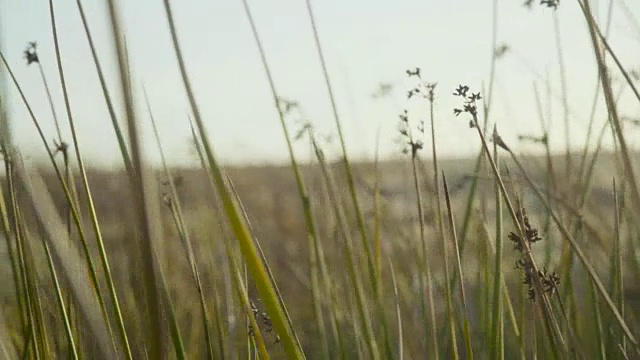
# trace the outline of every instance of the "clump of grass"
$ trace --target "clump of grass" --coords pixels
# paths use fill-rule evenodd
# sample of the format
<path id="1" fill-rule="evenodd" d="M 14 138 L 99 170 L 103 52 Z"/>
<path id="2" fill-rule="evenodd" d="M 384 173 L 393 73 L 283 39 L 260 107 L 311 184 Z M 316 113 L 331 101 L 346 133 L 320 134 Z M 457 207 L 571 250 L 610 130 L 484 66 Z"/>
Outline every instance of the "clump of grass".
<path id="1" fill-rule="evenodd" d="M 480 141 L 477 157 L 471 160 L 461 176 L 440 154 L 437 107 L 437 83 L 424 81 L 430 69 L 414 68 L 405 71 L 413 84 L 406 93 L 407 105 L 396 120 L 405 158 L 402 166 L 376 157 L 373 164 L 359 163 L 348 154 L 340 115 L 311 2 L 306 2 L 312 37 L 331 104 L 340 153 L 335 165 L 303 104 L 281 97 L 248 2 L 242 4 L 262 63 L 289 156 L 289 166 L 283 169 L 235 169 L 223 166 L 216 155 L 188 75 L 170 2 L 163 1 L 169 33 L 190 109 L 189 125 L 201 165 L 195 169 L 182 169 L 168 165 L 150 98 L 141 91 L 162 161 L 162 170 L 150 168 L 141 132 L 145 118 L 138 113 L 138 79 L 130 63 L 117 1 L 109 0 L 107 9 L 118 72 L 116 92 L 109 89 L 81 1 L 76 3 L 124 166 L 115 179 L 101 178 L 84 155 L 73 117 L 74 100 L 69 93 L 60 49 L 53 1 L 48 2 L 59 89 L 51 89 L 36 42 L 28 43 L 22 59 L 38 69 L 52 117 L 36 114 L 5 54 L 0 52 L 1 61 L 31 120 L 49 161 L 44 169 L 35 169 L 21 161 L 20 149 L 3 139 L 0 148 L 5 171 L 0 192 L 0 224 L 6 243 L 12 289 L 0 319 L 0 353 L 13 358 L 166 358 L 386 358 L 582 358 L 591 353 L 603 358 L 636 358 L 639 306 L 630 295 L 640 276 L 637 239 L 640 202 L 633 164 L 633 153 L 622 125 L 629 121 L 618 114 L 619 93 L 614 93 L 605 56 L 609 56 L 640 103 L 640 92 L 593 17 L 589 2 L 578 1 L 590 34 L 599 72 L 596 84 L 604 96 L 606 118 L 597 137 L 590 132 L 597 120 L 594 101 L 587 139 L 596 138 L 595 148 L 585 147 L 576 162 L 564 148 L 564 163 L 553 156 L 551 118 L 545 115 L 537 85 L 533 88 L 543 134 L 529 131 L 519 138 L 545 148 L 543 171 L 538 170 L 499 135 L 491 112 L 494 76 L 509 47 L 497 44 L 497 1 L 494 6 L 491 76 L 485 104 L 483 95 L 462 84 L 453 91 L 461 103 L 452 114 L 464 117 Z M 613 205 L 592 205 L 597 184 L 596 172 L 608 128 L 617 146 L 612 156 L 622 164 L 613 182 Z M 60 90 L 71 138 L 65 141 L 53 97 Z M 309 142 L 313 160 L 304 164 L 293 145 L 297 141 Z M 563 124 L 568 125 L 568 87 L 563 74 Z M 124 129 L 120 126 L 113 99 L 122 99 Z M 541 0 L 540 6 L 554 10 L 561 4 L 556 0 Z M 47 134 L 41 125 L 51 119 L 56 134 Z M 113 192 L 101 182 L 120 181 Z M 407 193 L 413 198 L 393 209 Z M 117 204 L 117 215 L 102 209 Z M 299 128 L 292 131 L 291 119 L 297 119 Z M 391 86 L 383 86 L 381 94 L 392 91 Z M 506 252 L 505 240 L 515 251 Z M 287 226 L 270 226 L 286 220 Z"/>

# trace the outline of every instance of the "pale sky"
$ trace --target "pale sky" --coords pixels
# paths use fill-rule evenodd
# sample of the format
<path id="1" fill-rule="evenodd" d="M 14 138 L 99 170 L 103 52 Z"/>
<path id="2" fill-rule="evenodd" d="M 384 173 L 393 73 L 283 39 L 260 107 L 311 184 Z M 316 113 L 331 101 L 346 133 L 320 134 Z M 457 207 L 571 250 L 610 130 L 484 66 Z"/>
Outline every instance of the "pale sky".
<path id="1" fill-rule="evenodd" d="M 405 100 L 410 84 L 404 70 L 420 66 L 424 80 L 437 83 L 436 124 L 440 153 L 449 156 L 464 156 L 476 152 L 480 141 L 465 119 L 454 117 L 452 109 L 460 103 L 451 93 L 460 82 L 478 91 L 488 83 L 491 55 L 493 0 L 342 0 L 314 1 L 315 15 L 335 91 L 349 150 L 354 157 L 373 157 L 377 130 L 381 130 L 381 153 L 386 156 L 400 154 L 397 139 L 397 114 L 409 106 L 413 118 L 426 118 L 427 105 Z M 189 73 L 216 152 L 225 162 L 281 162 L 287 159 L 285 143 L 260 59 L 240 0 L 173 0 L 175 18 Z M 498 42 L 511 48 L 497 63 L 491 124 L 497 122 L 503 139 L 518 151 L 533 151 L 537 147 L 518 142 L 518 134 L 541 134 L 533 90 L 534 82 L 538 82 L 544 106 L 552 105 L 552 148 L 563 152 L 564 141 L 558 59 L 553 24 L 553 10 L 534 4 L 531 10 L 522 6 L 523 0 L 498 0 Z M 136 83 L 145 83 L 165 147 L 173 163 L 193 162 L 187 118 L 188 108 L 174 55 L 161 0 L 120 0 Z M 304 0 L 249 0 L 280 95 L 299 102 L 310 120 L 323 134 L 335 135 L 336 131 Z M 71 105 L 80 136 L 80 145 L 86 159 L 105 165 L 121 165 L 116 141 L 74 0 L 55 0 L 64 66 L 71 96 Z M 56 137 L 51 115 L 37 67 L 27 67 L 22 55 L 28 41 L 38 41 L 41 61 L 54 94 L 57 112 L 65 130 L 68 126 L 55 61 L 47 1 L 19 0 L 0 0 L 2 48 L 50 138 Z M 571 117 L 571 142 L 577 146 L 584 142 L 596 78 L 595 63 L 585 23 L 576 0 L 563 0 L 557 12 L 566 66 Z M 610 43 L 629 70 L 640 65 L 640 31 L 628 16 L 640 19 L 640 2 L 625 0 L 630 13 L 623 11 L 624 0 L 615 0 Z M 11 82 L 7 82 L 9 110 L 16 142 L 29 156 L 40 157 L 45 152 Z M 83 1 L 111 89 L 116 92 L 117 81 L 103 2 Z M 635 117 L 640 109 L 627 88 L 621 100 L 621 115 Z M 396 85 L 392 97 L 375 100 L 371 96 L 381 81 Z M 146 149 L 153 160 L 158 157 L 151 129 L 145 128 Z M 637 147 L 640 129 L 629 126 L 626 133 L 632 146 Z M 603 27 L 608 1 L 596 1 L 599 22 Z M 309 154 L 307 143 L 301 142 L 295 147 L 302 158 Z M 603 123 L 603 103 L 601 99 L 597 128 Z M 552 84 L 552 99 L 547 96 L 545 78 Z M 139 115 L 148 127 L 149 120 L 145 110 Z M 140 110 L 145 109 L 140 91 Z M 335 142 L 327 146 L 337 150 Z"/>

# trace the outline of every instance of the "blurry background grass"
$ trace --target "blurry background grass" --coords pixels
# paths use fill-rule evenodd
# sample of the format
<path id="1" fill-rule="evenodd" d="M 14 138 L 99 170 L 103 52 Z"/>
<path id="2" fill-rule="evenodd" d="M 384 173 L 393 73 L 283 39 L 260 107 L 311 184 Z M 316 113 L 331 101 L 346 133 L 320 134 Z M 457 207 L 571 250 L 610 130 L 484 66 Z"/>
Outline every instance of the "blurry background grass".
<path id="1" fill-rule="evenodd" d="M 457 89 L 441 89 L 423 80 L 420 68 L 402 69 L 413 82 L 395 134 L 403 141 L 405 159 L 354 163 L 347 152 L 329 75 L 324 62 L 320 30 L 316 26 L 311 2 L 306 3 L 322 71 L 332 103 L 342 153 L 338 160 L 325 157 L 326 142 L 306 119 L 302 106 L 280 96 L 248 4 L 244 3 L 289 151 L 289 166 L 222 167 L 205 130 L 206 120 L 200 116 L 198 94 L 193 92 L 180 47 L 179 24 L 174 24 L 169 0 L 164 2 L 172 43 L 191 110 L 184 123 L 191 128 L 199 167 L 149 167 L 148 153 L 165 151 L 153 117 L 153 100 L 137 89 L 116 1 L 108 1 L 114 59 L 119 69 L 116 91 L 106 87 L 98 54 L 91 52 L 123 160 L 122 170 L 103 170 L 84 161 L 72 114 L 75 99 L 68 97 L 61 57 L 40 59 L 36 45 L 30 44 L 24 54 L 29 64 L 55 63 L 58 71 L 47 75 L 40 68 L 44 91 L 49 95 L 48 76 L 59 77 L 64 104 L 51 103 L 52 117 L 36 115 L 3 53 L 1 58 L 13 92 L 19 92 L 49 158 L 49 164 L 25 163 L 5 132 L 1 148 L 5 167 L 0 207 L 3 235 L 0 335 L 0 353 L 7 358 L 302 358 L 637 358 L 640 302 L 638 246 L 640 199 L 635 171 L 639 156 L 627 144 L 627 128 L 634 125 L 618 116 L 616 94 L 606 73 L 620 73 L 640 103 L 634 80 L 619 62 L 600 27 L 592 20 L 588 2 L 579 2 L 589 30 L 599 70 L 598 88 L 608 112 L 605 119 L 588 119 L 599 124 L 582 152 L 553 152 L 548 145 L 550 123 L 569 120 L 544 118 L 545 109 L 539 111 L 542 135 L 521 137 L 540 146 L 545 156 L 516 155 L 491 126 L 492 83 L 480 92 L 461 84 Z M 452 91 L 460 98 L 460 108 L 450 109 L 483 140 L 477 158 L 440 159 L 433 104 Z M 41 123 L 52 121 L 71 130 L 72 138 L 42 132 Z M 157 140 L 151 149 L 140 140 L 141 125 L 151 121 Z M 312 160 L 302 164 L 292 146 L 296 142 L 308 143 Z M 51 31 L 58 50 L 55 4 L 49 1 Z M 613 137 L 616 148 L 612 151 L 601 150 L 602 138 Z M 557 1 L 542 1 L 552 17 Z M 56 109 L 64 106 L 67 122 L 57 119 Z M 87 41 L 93 41 L 89 26 L 84 22 Z M 115 101 L 121 102 L 123 114 L 113 110 Z"/>

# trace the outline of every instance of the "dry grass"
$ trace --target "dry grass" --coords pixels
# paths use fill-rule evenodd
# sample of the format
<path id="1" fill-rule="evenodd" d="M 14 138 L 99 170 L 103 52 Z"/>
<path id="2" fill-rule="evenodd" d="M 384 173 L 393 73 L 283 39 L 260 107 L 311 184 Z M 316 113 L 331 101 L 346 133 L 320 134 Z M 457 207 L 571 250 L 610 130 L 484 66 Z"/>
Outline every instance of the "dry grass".
<path id="1" fill-rule="evenodd" d="M 36 115 L 2 52 L 2 60 L 46 150 L 49 162 L 38 167 L 26 166 L 6 138 L 0 143 L 5 169 L 0 196 L 0 222 L 3 238 L 1 280 L 0 354 L 8 358 L 129 358 L 223 359 L 232 358 L 456 358 L 637 358 L 640 354 L 636 336 L 640 328 L 638 225 L 640 196 L 634 170 L 638 157 L 628 145 L 607 71 L 620 71 L 640 102 L 640 94 L 591 15 L 588 2 L 578 1 L 590 33 L 608 116 L 600 134 L 591 134 L 583 153 L 554 156 L 544 136 L 532 139 L 547 153 L 539 157 L 516 154 L 495 129 L 489 131 L 492 87 L 483 95 L 461 84 L 454 92 L 461 104 L 453 110 L 483 143 L 474 159 L 441 159 L 433 109 L 438 87 L 423 80 L 419 67 L 405 71 L 415 82 L 406 101 L 424 101 L 429 113 L 401 112 L 399 132 L 405 144 L 403 159 L 357 164 L 349 157 L 311 2 L 306 2 L 314 43 L 332 105 L 336 129 L 342 150 L 339 159 L 327 159 L 311 123 L 294 130 L 289 121 L 301 107 L 280 97 L 248 3 L 242 2 L 267 78 L 289 152 L 289 165 L 237 168 L 221 166 L 199 110 L 198 97 L 192 90 L 169 0 L 164 2 L 173 47 L 193 118 L 190 124 L 200 167 L 150 169 L 140 135 L 141 124 L 150 118 L 158 135 L 151 105 L 144 115 L 135 110 L 142 97 L 135 91 L 116 0 L 107 2 L 114 57 L 118 62 L 117 97 L 106 87 L 97 53 L 91 51 L 124 164 L 123 170 L 100 170 L 84 162 L 71 115 L 63 126 L 55 114 L 57 105 L 49 98 L 56 127 L 69 126 L 73 139 L 58 138 L 50 144 Z M 50 0 L 51 29 L 56 50 L 56 59 L 41 59 L 32 43 L 25 53 L 28 64 L 38 64 L 45 92 L 51 93 L 40 61 L 56 62 L 66 113 L 72 115 L 73 100 L 67 96 L 63 63 L 59 54 L 55 7 Z M 301 164 L 292 146 L 293 140 L 308 141 L 316 156 L 309 164 Z M 606 154 L 600 146 L 608 129 L 619 147 Z M 81 4 L 77 2 L 88 42 L 93 40 Z M 125 118 L 118 120 L 112 98 L 121 100 Z M 549 0 L 541 4 L 554 9 L 560 2 Z M 613 58 L 616 67 L 608 69 L 605 56 Z M 164 150 L 158 137 L 155 150 Z M 422 154 L 430 143 L 430 157 Z M 562 69 L 562 48 L 557 48 Z"/>

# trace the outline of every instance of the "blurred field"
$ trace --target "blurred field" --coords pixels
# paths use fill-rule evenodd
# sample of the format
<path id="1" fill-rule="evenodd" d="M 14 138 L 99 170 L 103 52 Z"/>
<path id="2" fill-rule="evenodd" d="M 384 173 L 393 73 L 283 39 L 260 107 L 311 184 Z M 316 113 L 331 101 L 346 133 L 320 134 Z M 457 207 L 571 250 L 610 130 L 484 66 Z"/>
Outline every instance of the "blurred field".
<path id="1" fill-rule="evenodd" d="M 627 88 L 631 104 L 640 104 L 637 74 L 629 74 L 601 30 L 600 17 L 594 17 L 589 1 L 578 1 L 574 15 L 584 17 L 597 69 L 583 76 L 595 80 L 593 104 L 575 104 L 593 109 L 589 118 L 578 120 L 588 129 L 582 145 L 571 144 L 570 113 L 561 41 L 557 43 L 562 115 L 553 115 L 551 95 L 544 110 L 535 83 L 535 99 L 517 99 L 536 103 L 541 130 L 540 137 L 522 136 L 544 156 L 522 155 L 500 137 L 492 108 L 496 64 L 509 48 L 493 37 L 488 90 L 460 84 L 454 89 L 442 89 L 422 78 L 421 68 L 398 69 L 412 84 L 401 91 L 407 96 L 394 133 L 380 135 L 399 139 L 397 157 L 358 163 L 349 152 L 310 0 L 305 6 L 333 118 L 331 135 L 340 145 L 327 157 L 324 138 L 297 102 L 281 97 L 248 2 L 242 2 L 271 95 L 290 161 L 282 166 L 224 167 L 206 128 L 214 123 L 203 115 L 199 103 L 208 100 L 194 91 L 182 49 L 169 0 L 163 2 L 171 51 L 180 74 L 179 90 L 190 105 L 182 125 L 191 127 L 190 142 L 200 164 L 191 168 L 170 167 L 146 91 L 138 89 L 117 2 L 109 0 L 105 12 L 113 72 L 104 72 L 80 0 L 76 4 L 99 83 L 118 147 L 119 170 L 103 170 L 84 158 L 64 74 L 71 71 L 61 56 L 53 0 L 48 5 L 55 54 L 41 59 L 57 66 L 57 74 L 44 72 L 37 42 L 28 42 L 23 56 L 28 66 L 37 67 L 53 118 L 37 114 L 3 51 L 0 56 L 12 90 L 34 126 L 31 134 L 48 158 L 26 161 L 6 130 L 12 116 L 0 101 L 0 151 L 3 174 L 0 191 L 0 357 L 11 359 L 338 359 L 640 359 L 640 286 L 640 183 L 636 175 L 639 157 L 634 147 L 635 121 L 621 114 L 620 93 Z M 476 156 L 465 159 L 444 158 L 436 128 L 455 114 L 477 145 Z M 57 75 L 67 117 L 60 123 L 48 83 Z M 560 39 L 555 0 L 546 0 L 534 5 L 553 15 L 555 36 Z M 551 148 L 550 134 L 565 126 L 565 148 Z M 433 110 L 445 96 L 456 101 L 446 117 Z M 295 140 L 309 144 L 310 160 L 302 165 Z M 161 166 L 150 169 L 150 152 L 161 155 Z M 498 1 L 493 1 L 493 29 L 496 33 Z M 56 138 L 42 127 L 45 123 L 56 127 Z M 381 85 L 379 99 L 391 91 Z M 477 53 L 464 56 L 476 62 Z"/>
<path id="2" fill-rule="evenodd" d="M 320 352 L 310 293 L 309 261 L 304 220 L 291 168 L 287 166 L 238 167 L 226 169 L 245 207 L 254 234 L 262 246 L 307 355 L 314 359 Z M 381 240 L 384 252 L 395 264 L 405 330 L 409 334 L 421 331 L 419 308 L 414 301 L 419 290 L 414 265 L 419 244 L 414 191 L 407 179 L 411 178 L 410 163 L 400 160 L 381 162 L 379 170 L 381 209 L 383 217 Z M 136 292 L 131 286 L 139 281 L 139 275 L 131 270 L 133 261 L 128 242 L 133 241 L 134 229 L 126 173 L 91 169 L 88 180 L 95 191 L 94 199 L 116 283 L 126 303 Z M 219 281 L 222 288 L 231 286 L 221 274 L 225 271 L 225 254 L 221 250 L 222 233 L 216 223 L 214 203 L 207 174 L 198 168 L 173 168 L 174 180 L 194 246 L 197 262 L 202 265 L 201 275 L 204 280 L 207 298 L 220 297 L 211 287 L 211 281 Z M 194 351 L 201 348 L 201 330 L 197 326 L 200 315 L 198 305 L 191 300 L 196 296 L 186 259 L 166 202 L 162 208 L 163 252 L 160 261 L 166 265 L 169 288 L 179 306 L 179 319 L 188 346 Z M 612 232 L 614 200 L 611 184 L 616 161 L 613 153 L 601 154 L 595 166 L 594 182 L 584 210 L 581 214 L 594 234 L 586 235 L 582 243 L 594 264 L 606 273 L 612 244 L 602 240 Z M 481 271 L 487 246 L 482 231 L 495 225 L 495 209 L 489 201 L 485 207 L 477 206 L 462 258 L 467 279 L 465 286 L 472 301 L 472 328 L 480 332 L 488 319 L 482 308 L 489 301 L 485 278 Z M 304 165 L 302 170 L 307 182 L 325 248 L 326 261 L 333 276 L 343 277 L 344 254 L 341 249 L 338 231 L 317 165 Z M 521 196 L 532 222 L 540 227 L 544 241 L 535 251 L 551 269 L 558 266 L 563 246 L 560 236 L 545 216 L 546 211 L 517 176 L 509 176 L 506 170 L 513 165 L 506 161 L 505 166 L 505 178 L 514 194 Z M 427 206 L 425 217 L 430 248 L 429 261 L 436 282 L 435 305 L 440 317 L 445 319 L 444 307 L 442 251 L 437 241 L 437 227 L 434 214 L 435 195 L 432 182 L 426 181 L 423 189 Z M 448 179 L 455 214 L 463 214 L 473 177 L 475 159 L 441 159 L 441 167 Z M 373 228 L 375 168 L 373 163 L 358 163 L 353 165 L 358 191 L 368 228 Z M 640 310 L 640 289 L 635 281 L 626 281 L 624 292 L 631 313 L 626 315 L 635 318 Z M 10 268 L 3 249 L 3 302 L 6 314 L 15 304 L 10 282 Z M 543 157 L 526 157 L 528 171 L 543 186 L 548 179 Z M 509 282 L 518 284 L 520 276 L 512 265 L 518 257 L 508 244 L 504 252 L 505 273 Z M 411 358 L 420 358 L 420 350 L 427 346 L 419 336 L 408 336 L 404 341 Z M 558 201 L 570 202 L 578 190 L 559 179 Z M 481 199 L 493 196 L 493 186 L 488 177 L 479 179 L 477 197 Z M 46 178 L 60 212 L 64 213 L 65 201 L 56 190 L 57 180 L 50 174 Z M 156 176 L 160 198 L 166 198 L 169 192 L 165 176 L 159 171 Z M 223 319 L 231 329 L 243 326 L 241 317 Z M 420 163 L 426 179 L 431 178 L 432 169 L 427 159 Z M 563 168 L 564 156 L 553 157 L 553 165 Z M 577 295 L 588 291 L 576 278 Z M 348 306 L 341 315 L 347 323 L 352 315 Z M 342 164 L 336 161 L 332 166 L 337 175 L 341 173 Z M 250 298 L 260 305 L 259 295 L 250 289 Z M 628 274 L 634 278 L 638 269 L 632 269 Z M 82 189 L 78 188 L 80 199 L 83 204 Z M 636 257 L 634 253 L 625 252 L 627 257 Z M 392 301 L 389 288 L 385 297 Z M 478 333 L 473 336 L 485 337 L 487 333 Z M 84 208 L 85 223 L 89 222 Z M 514 293 L 514 301 L 518 302 L 518 295 Z M 354 224 L 352 230 L 355 236 L 357 231 Z M 277 355 L 277 345 L 272 346 Z M 635 263 L 629 258 L 624 262 Z M 97 257 L 95 245 L 92 250 Z"/>

